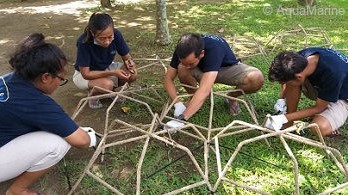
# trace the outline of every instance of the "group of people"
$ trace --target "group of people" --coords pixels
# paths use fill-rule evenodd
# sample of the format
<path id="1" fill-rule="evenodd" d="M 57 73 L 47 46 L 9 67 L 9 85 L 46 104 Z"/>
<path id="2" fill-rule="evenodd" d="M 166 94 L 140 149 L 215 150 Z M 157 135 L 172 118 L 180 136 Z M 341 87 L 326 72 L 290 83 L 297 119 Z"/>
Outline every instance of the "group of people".
<path id="1" fill-rule="evenodd" d="M 0 182 L 15 178 L 13 182 L 7 191 L 5 195 L 28 194 L 38 194 L 28 188 L 32 184 L 63 158 L 71 146 L 84 148 L 97 145 L 95 131 L 91 128 L 79 127 L 50 96 L 58 87 L 67 83 L 66 74 L 66 68 L 67 60 L 62 50 L 53 44 L 46 42 L 43 35 L 39 33 L 34 33 L 25 38 L 17 47 L 11 56 L 9 62 L 13 71 L 0 77 Z M 279 130 L 291 125 L 293 121 L 313 116 L 312 122 L 319 125 L 322 135 L 337 134 L 340 127 L 344 125 L 348 115 L 348 57 L 337 51 L 325 48 L 308 48 L 298 52 L 286 51 L 279 53 L 269 67 L 268 80 L 278 82 L 281 86 L 280 98 L 276 102 L 274 107 L 277 112 L 266 124 L 268 128 Z M 233 86 L 247 93 L 254 93 L 261 89 L 264 82 L 264 77 L 261 71 L 255 67 L 244 64 L 236 57 L 226 40 L 216 35 L 189 33 L 181 36 L 174 51 L 171 62 L 164 79 L 164 86 L 170 98 L 176 101 L 174 105 L 174 117 L 184 121 L 189 120 L 201 107 L 209 95 L 215 82 Z M 136 66 L 130 54 L 130 50 L 120 31 L 115 28 L 112 17 L 105 13 L 94 13 L 90 18 L 88 24 L 83 33 L 77 40 L 77 55 L 73 80 L 74 84 L 79 88 L 95 94 L 106 92 L 102 90 L 91 90 L 96 86 L 110 91 L 126 83 L 136 80 L 138 76 Z M 186 102 L 178 98 L 178 92 L 174 82 L 177 76 L 181 83 L 193 87 L 185 90 L 193 96 Z M 308 98 L 315 100 L 315 105 L 301 110 L 297 110 L 302 90 Z M 238 102 L 230 98 L 228 102 L 228 112 L 234 116 L 241 112 Z M 93 109 L 102 108 L 102 103 L 98 100 L 90 100 L 88 106 Z M 113 62 L 117 53 L 121 56 L 123 62 Z M 241 96 L 239 92 L 230 92 L 228 96 L 235 97 Z"/>

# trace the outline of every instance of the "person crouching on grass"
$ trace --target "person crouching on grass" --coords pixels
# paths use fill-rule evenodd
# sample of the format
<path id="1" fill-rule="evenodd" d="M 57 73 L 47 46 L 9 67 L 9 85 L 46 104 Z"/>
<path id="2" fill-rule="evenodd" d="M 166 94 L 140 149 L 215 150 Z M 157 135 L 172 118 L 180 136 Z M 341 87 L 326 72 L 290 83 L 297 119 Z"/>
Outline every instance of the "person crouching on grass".
<path id="1" fill-rule="evenodd" d="M 269 69 L 269 80 L 281 83 L 281 97 L 277 101 L 275 108 L 279 114 L 273 116 L 266 122 L 266 126 L 279 131 L 285 123 L 284 127 L 291 125 L 293 121 L 309 117 L 313 117 L 311 122 L 318 125 L 323 136 L 330 135 L 335 135 L 340 134 L 338 130 L 346 122 L 348 115 L 348 57 L 342 53 L 331 49 L 325 48 L 314 47 L 304 49 L 298 52 L 288 51 L 283 51 L 276 56 Z M 305 108 L 301 110 L 297 110 L 298 105 L 301 95 L 301 91 L 310 99 L 315 101 L 315 105 Z"/>
<path id="2" fill-rule="evenodd" d="M 65 156 L 71 146 L 82 148 L 96 146 L 96 135 L 92 128 L 87 129 L 78 126 L 50 96 L 58 87 L 67 83 L 65 67 L 67 63 L 66 57 L 58 47 L 50 43 L 46 43 L 42 34 L 34 33 L 24 39 L 17 47 L 9 61 L 13 71 L 4 75 L 0 76 L 0 182 L 6 181 L 15 178 L 14 181 L 6 192 L 6 195 L 29 195 L 40 194 L 28 189 L 31 185 L 46 173 Z"/>
<path id="3" fill-rule="evenodd" d="M 103 13 L 93 13 L 90 17 L 88 24 L 83 34 L 77 39 L 77 56 L 75 64 L 75 72 L 73 76 L 73 81 L 79 89 L 90 90 L 96 86 L 112 91 L 115 87 L 121 86 L 127 82 L 135 81 L 137 77 L 136 65 L 132 59 L 130 54 L 130 50 L 121 33 L 118 29 L 114 28 L 114 22 L 110 15 Z M 97 98 L 96 100 L 89 100 L 89 107 L 93 109 L 101 108 L 103 106 Z M 121 56 L 123 63 L 113 62 L 114 59 L 117 53 Z M 100 90 L 90 95 L 94 95 L 97 93 L 106 93 Z"/>
<path id="4" fill-rule="evenodd" d="M 195 90 L 189 88 L 185 88 L 188 93 L 193 95 L 191 99 L 187 102 L 183 102 L 183 100 L 177 99 L 174 105 L 174 117 L 183 120 L 187 120 L 193 116 L 201 107 L 209 95 L 214 84 L 219 83 L 237 87 L 235 89 L 241 89 L 247 94 L 256 92 L 262 87 L 264 79 L 261 71 L 255 67 L 250 66 L 242 63 L 236 57 L 226 40 L 219 36 L 208 34 L 188 33 L 181 36 L 177 44 L 169 67 L 164 79 L 164 86 L 168 94 L 173 101 L 179 95 L 173 80 L 178 77 L 181 83 L 195 87 L 199 87 Z M 234 100 L 227 100 L 228 104 L 228 109 L 230 114 L 234 116 L 241 112 L 238 102 Z M 232 97 L 237 97 L 243 94 L 237 91 L 227 94 Z"/>

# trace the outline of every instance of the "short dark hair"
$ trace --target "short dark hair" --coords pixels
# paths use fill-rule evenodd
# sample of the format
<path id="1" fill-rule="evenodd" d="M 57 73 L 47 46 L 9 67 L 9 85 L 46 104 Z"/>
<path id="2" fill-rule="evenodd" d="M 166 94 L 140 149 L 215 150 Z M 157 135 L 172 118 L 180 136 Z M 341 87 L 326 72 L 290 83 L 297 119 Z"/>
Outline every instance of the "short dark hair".
<path id="1" fill-rule="evenodd" d="M 49 73 L 55 75 L 63 70 L 65 65 L 67 64 L 67 60 L 64 54 L 60 48 L 55 45 L 50 43 L 46 43 L 44 39 L 44 35 L 40 33 L 33 33 L 22 40 L 17 46 L 14 52 L 11 54 L 9 62 L 14 72 L 21 77 L 26 80 L 33 81 L 38 77 L 45 73 Z"/>
<path id="2" fill-rule="evenodd" d="M 274 59 L 269 69 L 269 73 L 268 77 L 271 82 L 275 81 L 282 82 L 286 82 L 294 79 L 295 78 L 295 74 L 302 72 L 306 67 L 308 63 L 307 59 L 303 56 L 296 52 L 290 51 L 283 51 L 278 54 Z"/>
<path id="3" fill-rule="evenodd" d="M 198 57 L 203 49 L 204 49 L 204 41 L 201 35 L 202 34 L 193 33 L 190 33 L 182 35 L 177 44 L 176 48 L 176 52 L 178 56 L 179 59 L 181 59 L 185 58 L 193 52 L 194 52 L 196 58 L 197 57 Z"/>
<path id="4" fill-rule="evenodd" d="M 96 34 L 98 30 L 99 31 L 102 31 L 111 26 L 112 27 L 114 27 L 114 23 L 112 18 L 109 14 L 96 12 L 91 15 L 91 16 L 90 16 L 88 24 L 85 29 L 84 32 L 86 33 L 86 37 L 84 41 L 85 43 L 89 41 L 93 40 L 93 34 Z"/>

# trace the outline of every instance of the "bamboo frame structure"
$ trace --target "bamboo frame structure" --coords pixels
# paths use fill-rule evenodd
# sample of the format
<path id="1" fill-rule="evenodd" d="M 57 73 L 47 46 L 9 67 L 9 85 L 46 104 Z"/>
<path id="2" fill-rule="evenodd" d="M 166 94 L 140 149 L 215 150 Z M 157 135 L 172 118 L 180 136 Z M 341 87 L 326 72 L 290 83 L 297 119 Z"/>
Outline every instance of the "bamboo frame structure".
<path id="1" fill-rule="evenodd" d="M 272 42 L 276 42 L 275 43 L 271 50 L 266 53 L 271 53 L 275 51 L 275 50 L 278 46 L 283 44 L 282 40 L 286 37 L 290 37 L 295 35 L 300 34 L 304 36 L 304 42 L 303 48 L 312 47 L 325 47 L 332 48 L 334 47 L 326 32 L 321 29 L 317 28 L 304 28 L 303 26 L 299 25 L 298 24 L 299 28 L 298 29 L 286 30 L 288 31 L 281 30 L 277 33 L 265 44 L 264 48 L 268 48 L 271 44 Z M 314 37 L 319 38 L 323 40 L 323 44 L 319 45 L 310 45 L 309 40 L 309 38 L 313 38 Z"/>
<path id="2" fill-rule="evenodd" d="M 308 124 L 300 121 L 294 124 L 294 125 L 283 130 L 276 131 L 257 125 L 252 124 L 237 120 L 235 120 L 228 125 L 213 138 L 215 144 L 216 150 L 217 168 L 218 166 L 219 177 L 216 182 L 213 190 L 216 190 L 223 180 L 225 181 L 257 193 L 262 194 L 270 194 L 252 186 L 234 181 L 233 179 L 229 179 L 225 177 L 228 169 L 231 165 L 235 159 L 242 147 L 248 144 L 264 139 L 272 137 L 278 137 L 291 160 L 293 164 L 293 168 L 295 188 L 294 194 L 298 195 L 300 194 L 299 177 L 298 162 L 296 158 L 291 149 L 285 140 L 292 140 L 304 144 L 319 148 L 324 150 L 328 157 L 335 163 L 342 174 L 347 178 L 347 182 L 339 185 L 333 188 L 328 189 L 320 194 L 328 194 L 335 191 L 342 189 L 348 186 L 348 171 L 347 167 L 341 154 L 337 149 L 330 147 L 326 145 L 322 136 L 319 128 L 317 124 Z M 241 133 L 235 131 L 231 133 L 226 133 L 236 125 L 241 125 L 249 131 L 252 130 L 257 130 L 263 132 L 262 135 L 247 139 L 240 142 L 232 154 L 228 161 L 224 167 L 222 166 L 220 153 L 219 146 L 219 139 L 223 137 L 234 135 Z M 294 134 L 294 132 L 299 131 L 310 128 L 314 128 L 319 138 L 319 141 L 314 140 L 310 139 Z"/>
<path id="3" fill-rule="evenodd" d="M 147 151 L 151 140 L 156 140 L 184 152 L 189 158 L 193 166 L 200 176 L 200 180 L 194 183 L 190 183 L 183 187 L 164 193 L 167 194 L 178 194 L 200 186 L 206 186 L 211 193 L 214 194 L 222 182 L 227 182 L 260 194 L 270 194 L 268 193 L 249 185 L 237 182 L 226 177 L 226 173 L 240 151 L 242 147 L 253 142 L 264 141 L 270 146 L 266 138 L 275 137 L 280 139 L 283 146 L 292 161 L 295 186 L 294 194 L 300 194 L 298 162 L 286 140 L 292 140 L 319 148 L 324 150 L 329 157 L 336 164 L 343 175 L 348 178 L 348 170 L 342 156 L 338 150 L 327 146 L 326 145 L 320 133 L 318 126 L 314 124 L 306 124 L 302 125 L 301 129 L 315 128 L 319 136 L 319 141 L 312 140 L 292 133 L 300 128 L 296 125 L 280 131 L 275 131 L 266 128 L 258 122 L 257 115 L 253 106 L 243 91 L 237 89 L 222 91 L 211 91 L 210 96 L 209 120 L 207 127 L 187 122 L 182 121 L 185 125 L 181 128 L 163 128 L 168 120 L 178 120 L 171 116 L 171 111 L 177 99 L 172 101 L 163 98 L 158 92 L 161 88 L 155 86 L 145 87 L 136 87 L 126 84 L 118 91 L 110 91 L 97 87 L 91 90 L 103 90 L 105 94 L 92 96 L 91 93 L 85 98 L 81 99 L 72 117 L 74 119 L 81 114 L 88 101 L 92 99 L 113 98 L 112 102 L 106 110 L 104 129 L 99 145 L 82 173 L 70 191 L 69 195 L 73 194 L 81 182 L 84 177 L 89 176 L 116 194 L 123 194 L 118 188 L 108 183 L 90 170 L 100 155 L 103 162 L 104 158 L 104 152 L 107 148 L 114 147 L 133 142 L 136 142 L 142 145 L 142 150 L 137 165 L 135 194 L 141 194 L 142 168 Z M 237 101 L 245 109 L 250 116 L 251 123 L 238 120 L 234 120 L 226 126 L 220 127 L 213 126 L 215 100 L 217 97 Z M 110 120 L 110 112 L 119 98 L 125 99 L 141 105 L 145 107 L 152 121 L 147 124 L 133 124 L 117 119 Z M 219 140 L 225 137 L 249 132 L 250 131 L 256 131 L 261 133 L 257 136 L 241 141 L 233 152 L 227 163 L 223 164 L 220 151 Z M 202 142 L 204 149 L 204 165 L 200 165 L 190 149 L 186 145 L 178 143 L 171 135 L 174 132 L 183 134 L 192 138 L 198 142 Z M 214 153 L 216 157 L 216 164 L 218 172 L 218 179 L 215 181 L 211 181 L 209 166 L 209 155 L 210 151 Z M 138 69 L 150 67 L 158 64 L 166 70 L 163 59 L 162 61 L 157 55 L 154 59 L 140 59 L 152 62 Z M 155 113 L 149 105 L 147 101 L 157 102 L 163 105 L 161 114 Z M 322 194 L 327 194 L 348 187 L 347 182 L 322 192 Z M 243 95 L 237 98 L 226 95 L 232 92 L 239 92 Z M 111 140 L 108 138 L 120 138 L 125 135 L 129 135 L 126 139 L 118 140 Z M 183 94 L 176 98 L 190 98 L 192 95 Z M 140 93 L 145 91 L 152 94 L 147 96 Z M 185 85 L 180 85 L 180 87 L 192 87 Z M 139 100 L 144 98 L 146 101 Z"/>
<path id="4" fill-rule="evenodd" d="M 261 45 L 254 37 L 246 36 L 239 36 L 235 35 L 232 37 L 227 37 L 226 39 L 231 46 L 235 53 L 239 54 L 241 59 L 246 59 L 254 56 L 258 56 L 260 55 L 264 57 L 267 55 L 267 54 L 264 49 Z M 241 52 L 236 52 L 236 50 L 238 50 Z M 243 51 L 243 52 L 241 55 L 240 53 Z M 245 51 L 248 50 L 250 51 Z"/>

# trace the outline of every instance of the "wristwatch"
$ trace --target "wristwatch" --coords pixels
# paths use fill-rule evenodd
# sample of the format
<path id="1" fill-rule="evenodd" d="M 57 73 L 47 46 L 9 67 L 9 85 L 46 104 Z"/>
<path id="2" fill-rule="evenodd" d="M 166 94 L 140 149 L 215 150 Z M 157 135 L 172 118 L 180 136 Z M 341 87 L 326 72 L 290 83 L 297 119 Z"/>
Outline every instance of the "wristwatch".
<path id="1" fill-rule="evenodd" d="M 183 121 L 186 121 L 185 116 L 182 114 L 181 114 L 176 118 Z"/>

